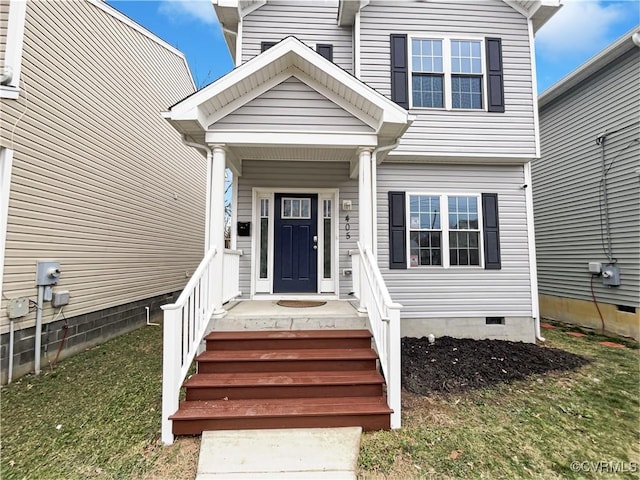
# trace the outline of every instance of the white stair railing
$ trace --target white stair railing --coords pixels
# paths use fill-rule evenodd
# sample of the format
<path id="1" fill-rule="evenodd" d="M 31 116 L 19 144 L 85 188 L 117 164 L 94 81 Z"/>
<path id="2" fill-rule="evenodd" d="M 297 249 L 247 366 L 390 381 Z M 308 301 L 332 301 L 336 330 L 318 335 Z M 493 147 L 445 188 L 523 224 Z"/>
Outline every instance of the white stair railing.
<path id="1" fill-rule="evenodd" d="M 216 247 L 212 247 L 207 253 L 187 284 L 176 302 L 160 307 L 164 310 L 163 331 L 163 368 L 162 401 L 162 425 L 161 440 L 166 445 L 173 444 L 172 421 L 168 418 L 178 410 L 180 389 L 204 335 L 215 308 L 214 296 L 212 287 L 214 282 L 219 281 L 223 278 L 221 272 L 213 272 L 213 259 L 218 253 Z"/>
<path id="2" fill-rule="evenodd" d="M 240 262 L 240 258 L 243 254 L 243 250 L 224 249 L 223 262 L 223 271 L 224 275 L 223 288 L 223 294 L 222 303 L 225 303 L 236 297 L 240 296 L 241 293 L 239 287 Z"/>
<path id="3" fill-rule="evenodd" d="M 357 274 L 358 286 L 354 286 L 356 294 L 360 300 L 360 305 L 366 308 L 371 329 L 385 379 L 387 390 L 387 401 L 393 412 L 391 416 L 391 428 L 401 428 L 401 363 L 400 312 L 403 305 L 393 302 L 389 293 L 374 256 L 370 250 L 361 246 L 358 241 L 358 256 L 352 256 L 354 277 Z"/>

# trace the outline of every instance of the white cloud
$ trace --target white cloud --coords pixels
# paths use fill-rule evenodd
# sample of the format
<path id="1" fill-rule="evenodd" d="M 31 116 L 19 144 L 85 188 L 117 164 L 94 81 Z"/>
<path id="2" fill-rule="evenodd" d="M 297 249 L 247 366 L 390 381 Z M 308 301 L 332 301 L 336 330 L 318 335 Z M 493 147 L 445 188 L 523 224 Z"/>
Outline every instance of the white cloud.
<path id="1" fill-rule="evenodd" d="M 630 2 L 626 4 L 619 2 L 600 2 L 596 0 L 563 0 L 563 6 L 540 30 L 536 36 L 538 49 L 548 57 L 555 59 L 561 59 L 568 54 L 590 54 L 598 51 L 611 41 L 610 33 L 615 24 L 625 18 L 627 7 L 636 2 Z"/>
<path id="2" fill-rule="evenodd" d="M 217 18 L 211 0 L 162 0 L 157 11 L 173 21 L 190 21 L 195 20 L 200 21 L 206 24 L 212 25 L 217 23 Z"/>

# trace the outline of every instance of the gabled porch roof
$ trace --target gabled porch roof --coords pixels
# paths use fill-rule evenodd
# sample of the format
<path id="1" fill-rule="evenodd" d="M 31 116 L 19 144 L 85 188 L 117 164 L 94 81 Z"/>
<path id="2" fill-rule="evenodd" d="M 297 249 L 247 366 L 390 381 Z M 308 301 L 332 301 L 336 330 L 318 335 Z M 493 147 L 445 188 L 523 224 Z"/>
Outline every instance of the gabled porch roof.
<path id="1" fill-rule="evenodd" d="M 346 153 L 360 147 L 375 147 L 394 143 L 406 130 L 412 122 L 412 118 L 407 111 L 331 62 L 321 56 L 294 37 L 287 37 L 273 47 L 240 66 L 210 85 L 172 106 L 164 116 L 176 129 L 190 140 L 202 144 L 225 144 L 232 150 L 232 154 L 242 161 L 242 152 L 269 149 L 297 149 L 312 146 L 342 152 L 334 159 L 345 158 Z M 235 128 L 215 129 L 216 123 L 293 76 L 359 122 L 364 128 L 351 129 L 347 126 L 340 129 L 330 129 L 312 128 L 303 131 L 296 125 L 270 130 L 268 125 L 258 129 L 252 125 L 240 125 Z M 313 108 L 308 108 L 308 115 L 315 115 Z"/>

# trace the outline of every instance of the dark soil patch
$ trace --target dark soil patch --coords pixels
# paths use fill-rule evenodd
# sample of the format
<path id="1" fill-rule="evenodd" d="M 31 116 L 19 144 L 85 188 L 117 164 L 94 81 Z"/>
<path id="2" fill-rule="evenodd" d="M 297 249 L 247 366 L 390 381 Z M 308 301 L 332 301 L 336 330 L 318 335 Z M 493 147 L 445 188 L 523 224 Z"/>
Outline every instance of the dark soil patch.
<path id="1" fill-rule="evenodd" d="M 413 393 L 423 395 L 435 392 L 460 392 L 523 379 L 531 375 L 563 370 L 573 370 L 590 363 L 588 359 L 559 349 L 538 346 L 534 344 L 496 340 L 476 340 L 439 337 L 432 346 L 426 337 L 420 339 L 405 337 L 402 341 L 402 386 Z"/>

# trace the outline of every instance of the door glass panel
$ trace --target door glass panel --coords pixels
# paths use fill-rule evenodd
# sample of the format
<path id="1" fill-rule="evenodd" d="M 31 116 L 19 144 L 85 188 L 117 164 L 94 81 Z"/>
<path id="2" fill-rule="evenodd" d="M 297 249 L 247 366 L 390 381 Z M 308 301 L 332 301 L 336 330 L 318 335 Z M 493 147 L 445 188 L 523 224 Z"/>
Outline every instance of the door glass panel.
<path id="1" fill-rule="evenodd" d="M 281 219 L 311 219 L 311 198 L 283 198 L 282 200 Z"/>
<path id="2" fill-rule="evenodd" d="M 323 200 L 323 255 L 324 260 L 323 271 L 323 279 L 330 279 L 332 276 L 332 263 L 331 259 L 332 245 L 332 238 L 331 205 L 331 200 Z"/>
<path id="3" fill-rule="evenodd" d="M 261 199 L 260 202 L 260 252 L 259 256 L 260 260 L 260 267 L 259 278 L 264 279 L 268 278 L 268 251 L 269 207 L 269 199 Z"/>

